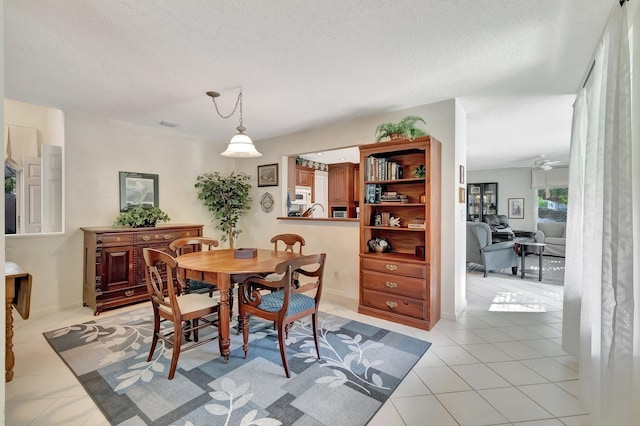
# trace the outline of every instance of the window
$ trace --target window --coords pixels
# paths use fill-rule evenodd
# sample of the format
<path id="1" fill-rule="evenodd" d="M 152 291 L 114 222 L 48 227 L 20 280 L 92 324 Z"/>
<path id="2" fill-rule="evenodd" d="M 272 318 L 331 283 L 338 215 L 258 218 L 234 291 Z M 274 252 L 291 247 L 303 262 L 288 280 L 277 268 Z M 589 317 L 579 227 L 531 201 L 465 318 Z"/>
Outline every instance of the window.
<path id="1" fill-rule="evenodd" d="M 17 173 L 18 172 L 5 163 L 5 234 L 15 234 L 17 230 L 16 211 L 16 199 Z"/>
<path id="2" fill-rule="evenodd" d="M 538 222 L 566 222 L 567 216 L 568 194 L 568 188 L 564 187 L 557 188 L 537 189 L 538 209 Z"/>

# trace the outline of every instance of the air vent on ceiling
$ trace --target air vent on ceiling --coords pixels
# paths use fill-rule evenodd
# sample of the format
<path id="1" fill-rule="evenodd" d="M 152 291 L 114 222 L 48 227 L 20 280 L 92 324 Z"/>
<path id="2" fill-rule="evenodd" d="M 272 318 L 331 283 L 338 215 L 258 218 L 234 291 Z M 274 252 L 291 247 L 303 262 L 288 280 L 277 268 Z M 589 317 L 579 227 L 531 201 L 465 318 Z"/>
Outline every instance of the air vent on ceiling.
<path id="1" fill-rule="evenodd" d="M 173 128 L 178 127 L 178 124 L 173 123 L 165 121 L 161 121 L 159 124 L 167 127 L 171 127 Z"/>

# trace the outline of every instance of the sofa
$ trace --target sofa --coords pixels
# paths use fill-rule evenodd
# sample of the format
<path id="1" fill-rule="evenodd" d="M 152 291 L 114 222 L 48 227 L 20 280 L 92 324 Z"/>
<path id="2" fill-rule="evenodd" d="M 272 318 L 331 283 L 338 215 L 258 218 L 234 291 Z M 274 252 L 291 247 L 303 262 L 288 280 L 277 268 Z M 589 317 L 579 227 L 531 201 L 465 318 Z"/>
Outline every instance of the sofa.
<path id="1" fill-rule="evenodd" d="M 554 256 L 565 257 L 566 235 L 566 222 L 538 222 L 537 227 L 539 233 L 536 237 L 536 241 L 545 243 L 546 245 L 544 250 L 544 254 Z"/>
<path id="2" fill-rule="evenodd" d="M 493 242 L 491 229 L 488 224 L 481 222 L 472 222 L 468 221 L 466 225 L 467 237 L 466 262 L 479 264 L 484 267 L 484 277 L 487 277 L 489 271 L 501 270 L 510 267 L 512 268 L 512 273 L 516 276 L 519 263 L 519 257 L 515 254 L 514 247 L 514 241 L 507 241 L 495 243 Z"/>

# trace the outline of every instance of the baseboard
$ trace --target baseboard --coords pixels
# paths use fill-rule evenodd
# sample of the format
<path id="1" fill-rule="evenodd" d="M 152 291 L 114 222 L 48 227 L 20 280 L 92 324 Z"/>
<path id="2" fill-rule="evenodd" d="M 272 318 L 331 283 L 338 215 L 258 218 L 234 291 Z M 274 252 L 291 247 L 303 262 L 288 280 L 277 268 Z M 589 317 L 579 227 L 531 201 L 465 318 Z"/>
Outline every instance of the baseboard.
<path id="1" fill-rule="evenodd" d="M 356 293 L 351 292 L 332 289 L 325 287 L 323 289 L 323 293 L 329 294 L 333 296 L 337 296 L 346 298 L 358 301 L 359 297 L 359 295 L 356 291 Z"/>
<path id="2" fill-rule="evenodd" d="M 444 319 L 452 321 L 457 321 L 457 320 L 462 314 L 466 308 L 468 304 L 468 303 L 465 297 L 464 302 L 464 304 L 460 307 L 456 309 L 455 313 L 442 311 L 441 314 L 441 318 Z"/>

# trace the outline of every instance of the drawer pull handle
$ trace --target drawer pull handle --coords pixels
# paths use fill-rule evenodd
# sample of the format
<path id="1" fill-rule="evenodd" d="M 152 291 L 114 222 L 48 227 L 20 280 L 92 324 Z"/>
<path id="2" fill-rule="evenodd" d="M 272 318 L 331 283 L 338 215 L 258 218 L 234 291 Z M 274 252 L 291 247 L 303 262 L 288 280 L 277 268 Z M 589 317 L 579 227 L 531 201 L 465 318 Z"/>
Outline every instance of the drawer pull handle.
<path id="1" fill-rule="evenodd" d="M 134 290 L 129 290 L 125 291 L 125 297 L 130 297 L 134 295 Z"/>
<path id="2" fill-rule="evenodd" d="M 146 235 L 141 238 L 145 241 L 149 241 L 151 238 L 152 237 Z"/>
<path id="3" fill-rule="evenodd" d="M 398 306 L 397 303 L 391 301 L 387 301 L 386 304 L 390 309 L 393 309 L 397 307 Z"/>
<path id="4" fill-rule="evenodd" d="M 385 284 L 387 287 L 392 289 L 397 287 L 397 283 L 395 282 L 391 282 L 387 281 L 386 283 L 385 281 Z"/>
<path id="5" fill-rule="evenodd" d="M 169 234 L 164 234 L 163 237 L 166 240 L 170 239 L 173 237 Z"/>
<path id="6" fill-rule="evenodd" d="M 397 265 L 391 264 L 386 264 L 386 269 L 390 271 L 396 271 L 397 269 Z"/>

